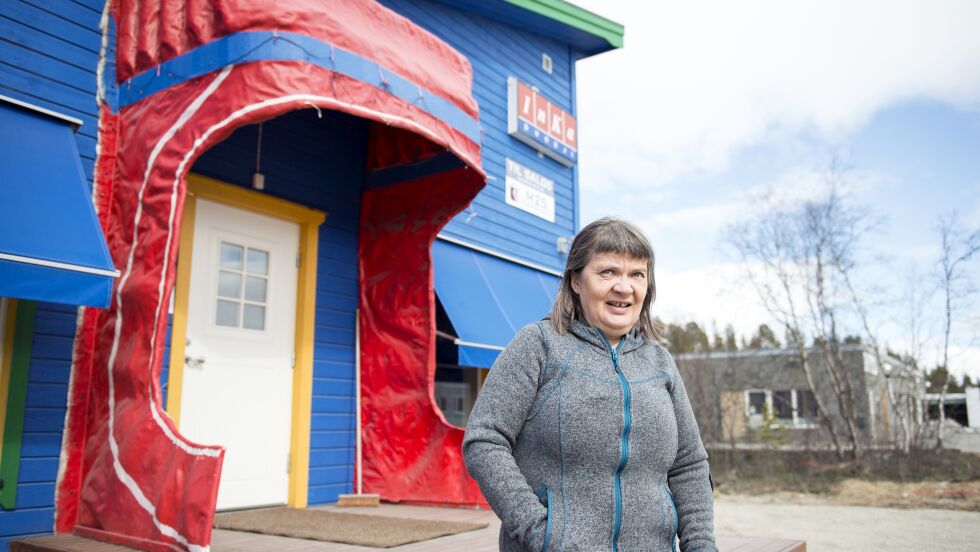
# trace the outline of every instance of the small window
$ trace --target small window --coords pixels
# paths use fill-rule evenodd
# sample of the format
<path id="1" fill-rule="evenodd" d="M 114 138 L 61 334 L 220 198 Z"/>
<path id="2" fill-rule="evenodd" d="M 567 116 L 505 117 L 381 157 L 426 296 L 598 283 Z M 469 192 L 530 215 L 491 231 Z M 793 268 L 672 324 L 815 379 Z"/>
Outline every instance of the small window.
<path id="1" fill-rule="evenodd" d="M 751 416 L 762 416 L 765 414 L 766 402 L 766 393 L 762 391 L 748 393 L 748 414 Z"/>
<path id="2" fill-rule="evenodd" d="M 767 392 L 762 390 L 756 391 L 746 391 L 746 410 L 748 421 L 749 428 L 760 428 L 764 423 L 767 410 Z"/>
<path id="3" fill-rule="evenodd" d="M 772 392 L 773 415 L 775 419 L 782 421 L 788 421 L 792 422 L 793 418 L 792 390 L 781 390 Z"/>
<path id="4" fill-rule="evenodd" d="M 796 390 L 797 398 L 797 425 L 805 425 L 816 424 L 820 416 L 818 407 L 813 392 L 809 390 Z"/>
<path id="5" fill-rule="evenodd" d="M 223 241 L 220 244 L 217 298 L 215 310 L 215 323 L 220 326 L 264 331 L 268 301 L 270 252 L 263 250 Z"/>

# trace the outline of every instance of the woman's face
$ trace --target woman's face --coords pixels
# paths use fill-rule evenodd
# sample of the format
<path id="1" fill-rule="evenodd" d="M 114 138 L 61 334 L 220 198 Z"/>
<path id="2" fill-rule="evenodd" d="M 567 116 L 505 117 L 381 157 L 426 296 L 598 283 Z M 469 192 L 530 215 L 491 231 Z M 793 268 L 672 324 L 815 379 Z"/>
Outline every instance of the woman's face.
<path id="1" fill-rule="evenodd" d="M 593 256 L 580 273 L 573 274 L 571 284 L 574 292 L 578 294 L 587 322 L 602 331 L 613 346 L 633 327 L 640 317 L 648 287 L 648 261 L 613 253 L 601 253 Z"/>

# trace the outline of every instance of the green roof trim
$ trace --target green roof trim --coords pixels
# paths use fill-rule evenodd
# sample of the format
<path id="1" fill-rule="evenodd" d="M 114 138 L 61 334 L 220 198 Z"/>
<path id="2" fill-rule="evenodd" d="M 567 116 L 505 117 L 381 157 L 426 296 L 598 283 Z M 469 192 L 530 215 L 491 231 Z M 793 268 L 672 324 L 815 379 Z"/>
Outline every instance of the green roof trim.
<path id="1" fill-rule="evenodd" d="M 505 2 L 530 11 L 601 38 L 606 41 L 614 48 L 623 48 L 624 26 L 615 22 L 597 15 L 589 11 L 562 0 L 505 0 Z"/>

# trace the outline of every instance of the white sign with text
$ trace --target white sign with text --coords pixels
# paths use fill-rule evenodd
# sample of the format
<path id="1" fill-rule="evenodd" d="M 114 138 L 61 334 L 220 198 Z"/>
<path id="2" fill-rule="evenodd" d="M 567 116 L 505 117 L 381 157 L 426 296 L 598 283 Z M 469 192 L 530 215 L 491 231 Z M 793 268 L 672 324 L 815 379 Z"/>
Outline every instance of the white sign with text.
<path id="1" fill-rule="evenodd" d="M 555 222 L 554 181 L 510 159 L 506 159 L 505 195 L 506 203 L 550 222 Z"/>

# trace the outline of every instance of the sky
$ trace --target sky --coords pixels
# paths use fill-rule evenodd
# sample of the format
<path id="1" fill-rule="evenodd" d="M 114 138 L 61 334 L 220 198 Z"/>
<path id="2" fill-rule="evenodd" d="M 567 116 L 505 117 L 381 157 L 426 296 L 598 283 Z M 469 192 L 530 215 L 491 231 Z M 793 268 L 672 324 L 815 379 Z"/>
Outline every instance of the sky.
<path id="1" fill-rule="evenodd" d="M 727 226 L 749 214 L 759 194 L 769 191 L 792 201 L 814 196 L 832 159 L 843 160 L 849 168 L 844 177 L 849 198 L 881 221 L 862 243 L 864 287 L 875 290 L 872 320 L 880 340 L 896 351 L 909 348 L 907 316 L 900 297 L 913 281 L 918 289 L 936 290 L 939 241 L 935 228 L 938 217 L 956 212 L 964 230 L 980 228 L 980 32 L 980 1 L 752 2 L 577 0 L 573 3 L 626 25 L 625 47 L 577 63 L 577 95 L 582 223 L 610 214 L 637 223 L 647 234 L 656 250 L 658 294 L 655 313 L 668 322 L 697 321 L 708 328 L 732 324 L 739 334 L 748 335 L 762 322 L 771 322 L 738 275 L 739 271 L 722 242 Z M 950 366 L 954 373 L 980 376 L 980 298 L 958 302 Z M 935 362 L 941 339 L 941 295 L 934 293 L 922 318 L 925 362 Z M 964 267 L 967 280 L 980 283 L 979 257 Z"/>

